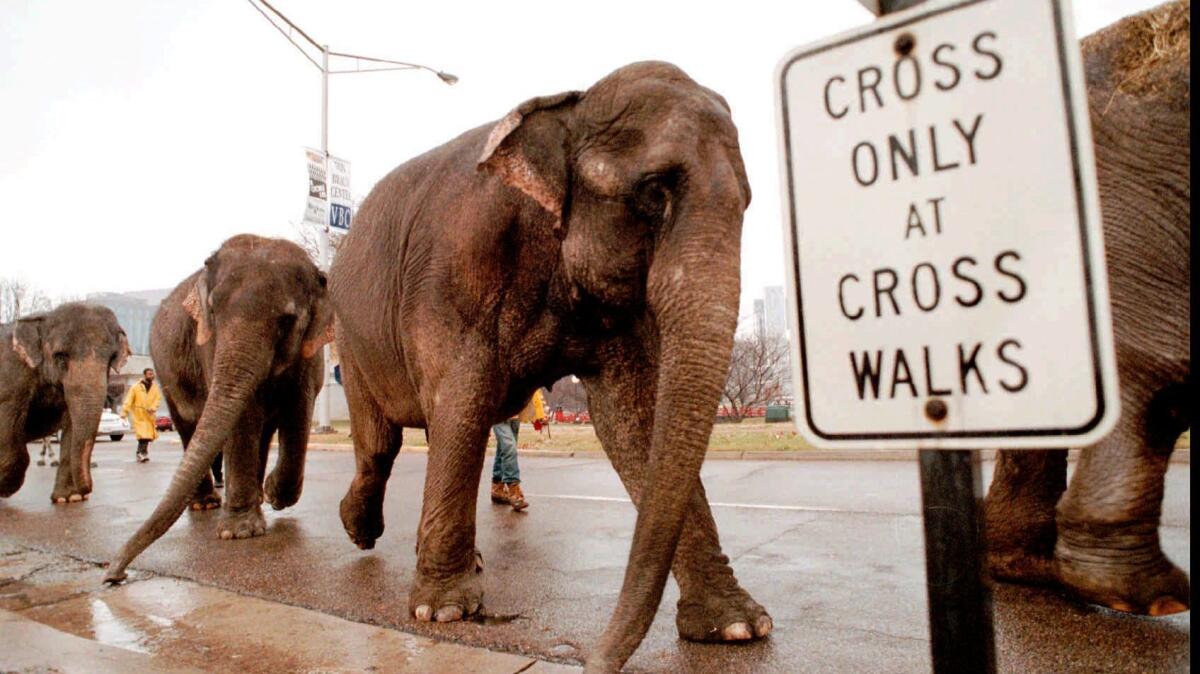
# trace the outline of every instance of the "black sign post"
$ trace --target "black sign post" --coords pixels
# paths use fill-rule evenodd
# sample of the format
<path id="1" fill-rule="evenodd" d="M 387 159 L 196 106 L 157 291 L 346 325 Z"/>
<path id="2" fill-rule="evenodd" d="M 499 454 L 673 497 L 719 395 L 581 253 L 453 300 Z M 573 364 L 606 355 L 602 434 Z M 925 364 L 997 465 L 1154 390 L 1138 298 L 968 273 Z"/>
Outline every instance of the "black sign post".
<path id="1" fill-rule="evenodd" d="M 919 450 L 919 460 L 923 510 L 929 623 L 934 674 L 994 674 L 995 666 L 991 595 L 984 581 L 981 471 L 978 452 L 970 450 Z"/>

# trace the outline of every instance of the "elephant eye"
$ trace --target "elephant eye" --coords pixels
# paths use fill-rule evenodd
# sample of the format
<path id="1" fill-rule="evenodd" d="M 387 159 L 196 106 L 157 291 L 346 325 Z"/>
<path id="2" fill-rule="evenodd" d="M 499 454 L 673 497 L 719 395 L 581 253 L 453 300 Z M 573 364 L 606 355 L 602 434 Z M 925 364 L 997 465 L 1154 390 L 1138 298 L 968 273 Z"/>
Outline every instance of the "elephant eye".
<path id="1" fill-rule="evenodd" d="M 657 225 L 669 219 L 671 206 L 681 180 L 680 172 L 672 170 L 667 172 L 651 174 L 642 179 L 634 189 L 632 200 L 633 209 L 639 216 Z"/>
<path id="2" fill-rule="evenodd" d="M 292 314 L 283 314 L 277 320 L 278 328 L 282 334 L 286 334 L 290 332 L 296 323 L 297 317 Z"/>
<path id="3" fill-rule="evenodd" d="M 62 351 L 58 351 L 53 354 L 53 359 L 57 367 L 61 369 L 65 369 L 68 364 L 68 354 Z"/>

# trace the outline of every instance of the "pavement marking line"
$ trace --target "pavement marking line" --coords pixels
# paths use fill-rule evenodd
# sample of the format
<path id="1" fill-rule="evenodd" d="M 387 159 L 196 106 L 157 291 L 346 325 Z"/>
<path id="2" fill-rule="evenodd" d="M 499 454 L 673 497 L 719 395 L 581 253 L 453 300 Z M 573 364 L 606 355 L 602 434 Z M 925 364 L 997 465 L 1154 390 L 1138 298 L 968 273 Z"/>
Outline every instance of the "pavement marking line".
<path id="1" fill-rule="evenodd" d="M 709 507 L 715 507 L 802 512 L 817 512 L 903 516 L 919 516 L 919 513 L 901 513 L 881 511 L 857 510 L 818 506 L 801 506 L 735 503 L 710 502 Z M 525 493 L 527 497 L 572 500 L 624 503 L 633 504 L 628 497 L 618 497 Z"/>

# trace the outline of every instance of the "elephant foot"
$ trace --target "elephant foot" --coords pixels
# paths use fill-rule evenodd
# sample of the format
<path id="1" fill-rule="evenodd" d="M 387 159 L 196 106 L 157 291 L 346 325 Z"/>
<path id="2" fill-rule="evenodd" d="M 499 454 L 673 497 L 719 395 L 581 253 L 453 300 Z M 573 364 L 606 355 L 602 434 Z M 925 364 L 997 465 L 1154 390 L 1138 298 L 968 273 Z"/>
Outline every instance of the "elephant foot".
<path id="1" fill-rule="evenodd" d="M 381 505 L 357 496 L 352 484 L 351 490 L 341 501 L 339 510 L 344 529 L 357 547 L 364 550 L 372 549 L 384 530 L 384 523 Z"/>
<path id="2" fill-rule="evenodd" d="M 409 596 L 409 606 L 417 620 L 424 622 L 452 622 L 461 620 L 479 611 L 483 593 L 482 573 L 483 571 L 482 555 L 476 549 L 473 559 L 466 570 L 443 579 L 433 578 L 418 572 Z"/>
<path id="3" fill-rule="evenodd" d="M 190 506 L 192 510 L 199 511 L 215 509 L 220 507 L 222 503 L 221 495 L 215 489 L 210 486 L 209 491 L 205 492 L 198 491 L 193 497 Z"/>
<path id="4" fill-rule="evenodd" d="M 89 499 L 89 494 L 78 491 L 66 490 L 55 490 L 50 497 L 51 502 L 57 505 L 73 503 L 78 503 Z"/>
<path id="5" fill-rule="evenodd" d="M 266 522 L 260 506 L 255 505 L 248 509 L 240 511 L 232 511 L 228 509 L 222 512 L 218 525 L 218 535 L 222 540 L 243 539 L 265 535 L 266 529 Z"/>
<path id="6" fill-rule="evenodd" d="M 1190 610 L 1190 584 L 1188 576 L 1165 557 L 1155 541 L 1151 549 L 1086 548 L 1061 537 L 1055 551 L 1055 566 L 1058 580 L 1062 587 L 1080 599 L 1118 611 L 1140 615 L 1163 616 Z"/>
<path id="7" fill-rule="evenodd" d="M 701 642 L 734 642 L 766 637 L 773 628 L 772 619 L 763 607 L 759 604 L 730 576 L 728 581 L 707 585 L 682 595 L 677 605 L 676 624 L 679 636 L 687 640 Z"/>
<path id="8" fill-rule="evenodd" d="M 287 479 L 281 479 L 277 477 L 277 471 L 272 470 L 265 481 L 264 488 L 266 499 L 273 509 L 277 511 L 282 510 L 293 505 L 298 501 L 301 491 L 301 486 L 297 480 Z"/>

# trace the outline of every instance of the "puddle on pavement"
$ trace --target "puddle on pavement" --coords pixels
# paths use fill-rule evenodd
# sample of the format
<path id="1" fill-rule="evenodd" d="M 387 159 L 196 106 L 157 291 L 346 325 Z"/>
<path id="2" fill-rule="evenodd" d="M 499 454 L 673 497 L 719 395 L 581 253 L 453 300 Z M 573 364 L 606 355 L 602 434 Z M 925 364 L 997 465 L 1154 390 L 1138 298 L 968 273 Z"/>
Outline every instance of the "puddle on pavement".
<path id="1" fill-rule="evenodd" d="M 90 601 L 91 629 L 94 640 L 104 644 L 144 653 L 150 653 L 149 649 L 142 645 L 145 639 L 145 635 L 116 617 L 109 606 L 102 599 L 94 598 Z"/>

